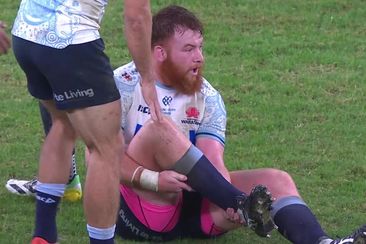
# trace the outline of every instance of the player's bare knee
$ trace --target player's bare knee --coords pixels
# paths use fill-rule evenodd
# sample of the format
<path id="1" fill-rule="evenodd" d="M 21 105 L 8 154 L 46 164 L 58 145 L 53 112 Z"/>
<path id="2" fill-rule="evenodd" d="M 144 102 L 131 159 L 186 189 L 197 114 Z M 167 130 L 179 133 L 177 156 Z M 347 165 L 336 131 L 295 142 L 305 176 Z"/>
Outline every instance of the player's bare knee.
<path id="1" fill-rule="evenodd" d="M 61 119 L 59 118 L 53 120 L 51 128 L 52 131 L 57 133 L 63 137 L 63 138 L 67 138 L 70 140 L 76 140 L 77 135 L 75 131 L 71 125 L 67 118 L 66 119 L 64 118 Z"/>
<path id="2" fill-rule="evenodd" d="M 285 171 L 278 169 L 270 168 L 272 169 L 268 169 L 266 177 L 270 179 L 271 181 L 280 182 L 282 183 L 280 184 L 289 185 L 295 183 L 290 175 L 290 174 Z"/>
<path id="3" fill-rule="evenodd" d="M 290 174 L 285 171 L 277 169 L 267 169 L 267 170 L 266 174 L 264 178 L 266 179 L 266 184 L 274 197 L 279 198 L 287 196 L 299 196 L 296 185 L 293 179 L 290 175 Z"/>

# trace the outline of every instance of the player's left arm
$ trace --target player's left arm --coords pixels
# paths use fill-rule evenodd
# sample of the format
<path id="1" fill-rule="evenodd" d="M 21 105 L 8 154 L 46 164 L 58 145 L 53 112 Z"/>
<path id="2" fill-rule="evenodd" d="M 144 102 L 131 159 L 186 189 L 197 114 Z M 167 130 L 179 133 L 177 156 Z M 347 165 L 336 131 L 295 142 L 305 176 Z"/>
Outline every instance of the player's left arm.
<path id="1" fill-rule="evenodd" d="M 210 161 L 221 174 L 230 182 L 230 179 L 229 172 L 225 165 L 224 160 L 224 147 L 221 142 L 210 137 L 198 137 L 196 141 L 196 147 L 200 149 L 203 153 Z"/>
<path id="2" fill-rule="evenodd" d="M 204 82 L 205 90 L 207 95 L 205 99 L 205 109 L 201 123 L 196 133 L 196 140 L 195 144 L 203 153 L 223 176 L 230 182 L 229 172 L 225 165 L 224 160 L 224 148 L 225 142 L 226 122 L 227 122 L 225 105 L 220 93 L 216 90 L 205 80 Z"/>

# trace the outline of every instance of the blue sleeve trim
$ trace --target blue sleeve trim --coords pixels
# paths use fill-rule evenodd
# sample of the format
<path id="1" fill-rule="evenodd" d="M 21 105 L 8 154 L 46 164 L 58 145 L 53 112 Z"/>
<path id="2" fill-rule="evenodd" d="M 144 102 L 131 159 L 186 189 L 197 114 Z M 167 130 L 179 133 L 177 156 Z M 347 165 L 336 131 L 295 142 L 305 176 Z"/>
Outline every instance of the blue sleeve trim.
<path id="1" fill-rule="evenodd" d="M 197 137 L 201 137 L 199 136 L 205 137 L 209 137 L 215 140 L 220 142 L 223 146 L 225 146 L 225 142 L 223 138 L 220 137 L 216 134 L 205 132 L 199 132 L 201 133 L 197 133 L 196 136 Z"/>

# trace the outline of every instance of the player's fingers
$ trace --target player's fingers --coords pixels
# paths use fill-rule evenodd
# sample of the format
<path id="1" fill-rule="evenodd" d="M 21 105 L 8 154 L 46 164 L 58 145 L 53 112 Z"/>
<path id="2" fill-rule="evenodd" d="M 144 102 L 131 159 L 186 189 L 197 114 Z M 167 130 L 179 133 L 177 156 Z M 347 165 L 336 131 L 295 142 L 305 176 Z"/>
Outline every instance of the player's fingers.
<path id="1" fill-rule="evenodd" d="M 156 117 L 157 121 L 162 121 L 163 119 L 163 115 L 161 111 L 160 104 L 157 102 L 155 102 L 155 107 L 154 105 L 155 109 Z"/>
<path id="2" fill-rule="evenodd" d="M 193 190 L 190 186 L 185 183 L 181 182 L 181 184 L 180 188 L 183 190 L 189 191 L 193 191 Z"/>
<path id="3" fill-rule="evenodd" d="M 180 174 L 174 171 L 172 171 L 173 177 L 180 181 L 186 181 L 187 180 L 187 176 L 186 176 L 182 174 Z"/>
<path id="4" fill-rule="evenodd" d="M 154 121 L 157 121 L 157 118 L 156 111 L 154 103 L 150 103 L 152 104 L 149 104 L 150 112 L 151 119 Z"/>
<path id="5" fill-rule="evenodd" d="M 229 207 L 226 211 L 226 217 L 227 219 L 231 219 L 233 217 L 234 213 L 234 209 L 230 208 Z"/>
<path id="6" fill-rule="evenodd" d="M 163 116 L 160 110 L 160 108 L 159 103 L 155 101 L 151 101 L 149 104 L 150 111 L 150 115 L 153 121 L 159 121 L 157 122 L 161 121 Z"/>
<path id="7" fill-rule="evenodd" d="M 241 223 L 241 222 L 239 214 L 235 212 L 232 208 L 228 208 L 226 211 L 226 219 L 231 222 L 234 223 Z"/>

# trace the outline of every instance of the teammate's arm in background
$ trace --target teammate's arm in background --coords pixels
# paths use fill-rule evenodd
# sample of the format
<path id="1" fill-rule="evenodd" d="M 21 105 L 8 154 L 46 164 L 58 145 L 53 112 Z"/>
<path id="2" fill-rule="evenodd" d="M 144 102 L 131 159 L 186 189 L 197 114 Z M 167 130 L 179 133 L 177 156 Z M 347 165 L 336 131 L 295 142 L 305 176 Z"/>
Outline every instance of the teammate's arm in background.
<path id="1" fill-rule="evenodd" d="M 5 32 L 5 28 L 6 26 L 1 20 L 0 22 L 0 54 L 8 53 L 7 52 L 7 51 L 10 47 L 10 40 L 7 36 Z"/>

